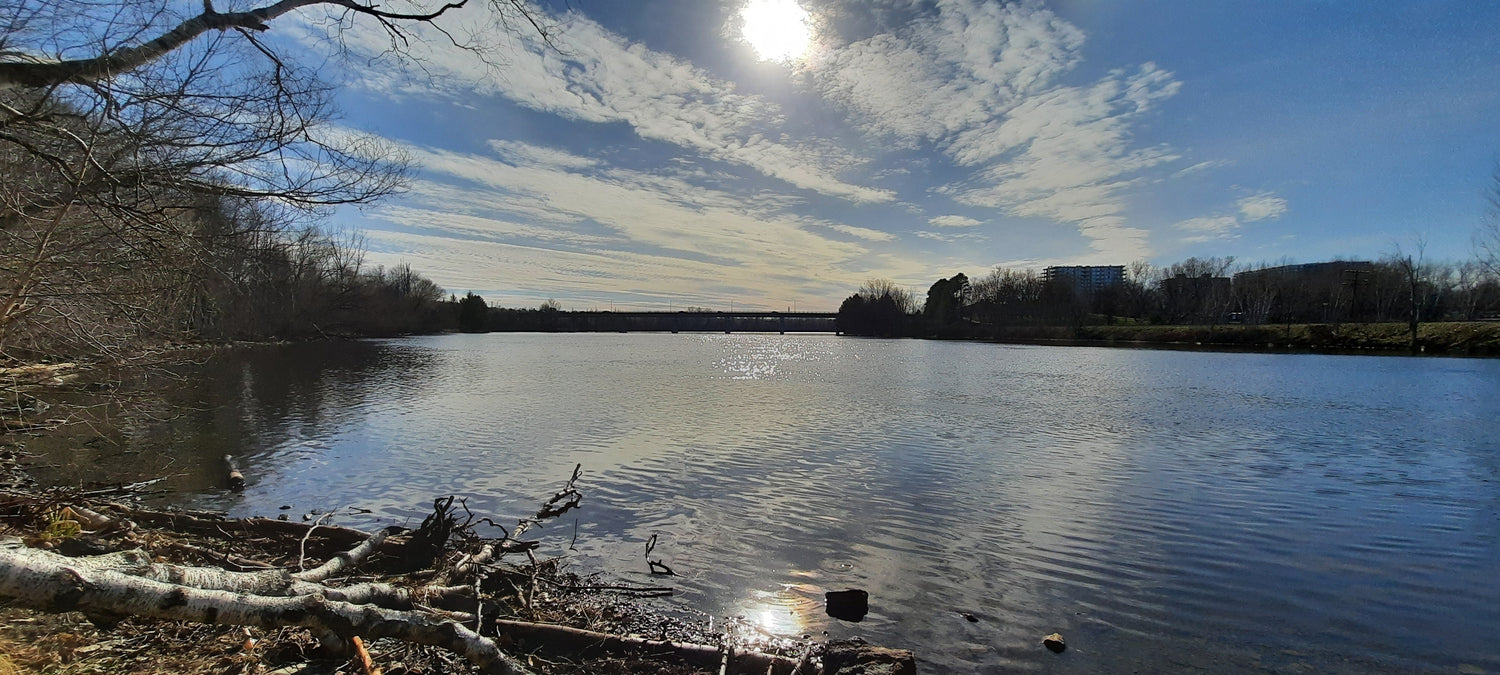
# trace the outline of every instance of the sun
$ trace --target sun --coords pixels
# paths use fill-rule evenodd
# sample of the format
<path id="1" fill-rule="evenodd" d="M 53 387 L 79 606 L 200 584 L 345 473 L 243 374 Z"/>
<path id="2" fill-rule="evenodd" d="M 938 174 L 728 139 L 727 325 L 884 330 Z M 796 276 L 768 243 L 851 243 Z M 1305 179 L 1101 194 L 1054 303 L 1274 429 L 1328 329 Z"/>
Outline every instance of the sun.
<path id="1" fill-rule="evenodd" d="M 756 52 L 760 59 L 770 61 L 791 61 L 802 57 L 809 48 L 812 33 L 809 14 L 794 0 L 749 0 L 740 14 L 743 25 L 742 37 Z"/>

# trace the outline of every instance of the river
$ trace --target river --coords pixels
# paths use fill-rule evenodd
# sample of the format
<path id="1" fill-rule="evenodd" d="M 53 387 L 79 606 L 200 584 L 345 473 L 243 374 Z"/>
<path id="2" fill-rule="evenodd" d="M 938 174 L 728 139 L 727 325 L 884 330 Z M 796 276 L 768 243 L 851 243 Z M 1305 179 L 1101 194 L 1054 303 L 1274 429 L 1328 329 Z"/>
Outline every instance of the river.
<path id="1" fill-rule="evenodd" d="M 120 443 L 96 442 L 48 458 L 53 478 L 167 476 L 172 501 L 249 516 L 338 511 L 344 524 L 417 523 L 435 495 L 462 494 L 475 512 L 511 520 L 529 513 L 582 463 L 584 508 L 539 531 L 551 553 L 569 555 L 576 568 L 648 583 L 644 542 L 657 534 L 654 554 L 680 573 L 668 610 L 745 618 L 776 634 L 850 636 L 917 650 L 922 672 L 1498 672 L 1500 660 L 1500 360 L 1163 351 L 756 334 L 487 334 L 252 348 L 220 355 L 166 388 L 180 414 L 131 432 Z M 824 590 L 868 589 L 872 611 L 860 624 L 831 620 L 821 609 Z M 222 490 L 219 455 L 240 456 L 250 485 L 241 494 Z M 1068 651 L 1052 655 L 1039 643 L 1054 630 L 1067 636 Z"/>

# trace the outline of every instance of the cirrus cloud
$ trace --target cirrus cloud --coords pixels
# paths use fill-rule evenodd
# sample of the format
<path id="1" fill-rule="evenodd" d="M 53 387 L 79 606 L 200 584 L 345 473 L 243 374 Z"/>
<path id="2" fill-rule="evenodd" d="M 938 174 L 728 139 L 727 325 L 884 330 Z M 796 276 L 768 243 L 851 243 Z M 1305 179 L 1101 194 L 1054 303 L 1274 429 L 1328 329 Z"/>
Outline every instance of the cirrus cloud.
<path id="1" fill-rule="evenodd" d="M 957 228 L 970 227 L 974 227 L 982 224 L 982 221 L 967 217 L 955 215 L 943 215 L 934 217 L 929 219 L 928 223 L 936 227 Z"/>
<path id="2" fill-rule="evenodd" d="M 810 61 L 802 71 L 823 96 L 847 108 L 866 132 L 909 145 L 931 143 L 958 166 L 972 169 L 969 177 L 944 187 L 944 192 L 963 205 L 997 208 L 1012 216 L 1039 217 L 1076 226 L 1097 252 L 1129 258 L 1149 255 L 1146 230 L 1125 225 L 1126 190 L 1141 171 L 1179 158 L 1167 146 L 1134 147 L 1132 125 L 1160 102 L 1175 95 L 1181 86 L 1171 73 L 1149 62 L 1133 69 L 1117 69 L 1090 85 L 1063 85 L 1062 78 L 1082 60 L 1083 33 L 1038 2 L 995 3 L 972 0 L 942 0 L 926 15 L 919 3 L 906 3 L 918 18 L 832 48 L 823 58 Z"/>
<path id="3" fill-rule="evenodd" d="M 1269 191 L 1241 198 L 1237 203 L 1239 213 L 1244 222 L 1253 222 L 1263 220 L 1279 218 L 1288 211 L 1288 202 Z"/>

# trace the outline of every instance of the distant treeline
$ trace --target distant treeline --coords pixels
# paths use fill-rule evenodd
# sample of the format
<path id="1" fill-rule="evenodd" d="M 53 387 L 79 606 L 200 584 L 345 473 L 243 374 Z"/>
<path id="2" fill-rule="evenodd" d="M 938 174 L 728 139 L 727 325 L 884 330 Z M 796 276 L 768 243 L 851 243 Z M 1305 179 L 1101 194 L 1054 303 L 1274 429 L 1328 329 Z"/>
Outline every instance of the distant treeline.
<path id="1" fill-rule="evenodd" d="M 884 278 L 868 281 L 842 303 L 838 315 L 839 330 L 854 335 L 982 338 L 999 337 L 1023 326 L 1068 327 L 1122 325 L 1322 324 L 1333 323 L 1407 323 L 1414 334 L 1418 323 L 1436 321 L 1473 321 L 1500 317 L 1500 277 L 1485 263 L 1431 264 L 1409 256 L 1391 256 L 1380 261 L 1335 261 L 1302 265 L 1274 264 L 1235 267 L 1232 258 L 1189 259 L 1160 269 L 1140 261 L 1127 267 L 1115 282 L 1084 289 L 1064 275 L 1049 276 L 1032 270 L 998 268 L 975 280 L 961 274 L 932 283 L 924 299 Z"/>
<path id="2" fill-rule="evenodd" d="M 192 203 L 159 220 L 147 231 L 89 218 L 77 218 L 50 233 L 52 248 L 69 254 L 51 256 L 36 264 L 24 293 L 24 313 L 15 313 L 5 322 L 3 355 L 20 359 L 72 359 L 119 355 L 166 342 L 195 341 L 301 339 L 341 336 L 381 336 L 451 330 L 457 326 L 457 312 L 440 287 L 403 264 L 391 269 L 364 265 L 361 243 L 355 238 L 339 238 L 309 224 L 292 225 L 276 222 L 274 213 L 252 200 L 198 194 Z M 22 265 L 33 262 L 11 248 L 0 259 L 16 253 Z"/>
<path id="3" fill-rule="evenodd" d="M 554 300 L 548 300 L 535 309 L 490 307 L 481 296 L 470 293 L 458 301 L 458 329 L 464 332 L 715 332 L 833 332 L 836 328 L 833 320 L 826 315 L 814 316 L 791 314 L 782 315 L 772 312 L 751 315 L 715 312 L 706 308 L 691 307 L 678 312 L 646 312 L 564 311 Z"/>

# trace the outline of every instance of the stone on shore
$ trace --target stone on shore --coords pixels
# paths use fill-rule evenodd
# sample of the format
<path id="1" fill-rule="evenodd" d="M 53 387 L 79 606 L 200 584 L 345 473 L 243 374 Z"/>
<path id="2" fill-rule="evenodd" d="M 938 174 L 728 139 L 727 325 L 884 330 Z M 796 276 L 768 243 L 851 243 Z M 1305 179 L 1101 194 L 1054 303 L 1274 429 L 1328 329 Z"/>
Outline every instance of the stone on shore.
<path id="1" fill-rule="evenodd" d="M 830 675 L 915 675 L 916 671 L 913 651 L 894 649 L 858 644 L 840 644 L 831 646 L 824 656 L 825 674 Z"/>

